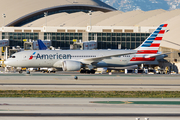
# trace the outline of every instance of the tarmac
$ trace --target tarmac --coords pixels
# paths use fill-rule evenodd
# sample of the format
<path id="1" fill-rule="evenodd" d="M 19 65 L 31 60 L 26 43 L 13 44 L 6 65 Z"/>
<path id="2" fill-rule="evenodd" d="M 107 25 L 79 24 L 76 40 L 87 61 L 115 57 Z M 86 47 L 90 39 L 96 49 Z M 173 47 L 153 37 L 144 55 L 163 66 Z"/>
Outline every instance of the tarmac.
<path id="1" fill-rule="evenodd" d="M 94 119 L 115 120 L 119 119 L 126 120 L 135 120 L 135 118 L 150 118 L 150 120 L 177 120 L 180 116 L 180 105 L 174 104 L 158 104 L 156 103 L 157 101 L 162 102 L 168 102 L 168 101 L 172 103 L 175 102 L 180 101 L 180 99 L 168 99 L 134 98 L 0 98 L 0 119 L 4 120 L 17 119 L 30 119 L 41 120 L 54 119 L 52 120 L 61 119 L 65 120 L 76 119 L 74 120 L 80 119 L 78 120 L 87 119 L 89 120 Z M 96 103 L 92 103 L 95 101 L 121 101 L 125 103 L 123 104 L 110 104 Z M 154 102 L 154 104 L 145 104 L 142 102 L 147 102 L 150 101 Z M 131 103 L 133 102 L 131 101 L 138 102 L 143 103 L 141 104 Z"/>
<path id="2" fill-rule="evenodd" d="M 149 118 L 149 120 L 179 120 L 180 116 L 180 105 L 179 103 L 180 99 L 169 99 L 133 98 L 0 98 L 0 120 L 33 120 L 60 120 L 58 119 L 67 120 L 85 120 L 83 119 L 92 120 L 135 120 L 136 118 L 140 118 L 140 120 L 145 120 L 145 118 Z M 127 74 L 127 75 L 115 73 L 111 75 L 107 74 L 91 75 L 93 74 L 80 74 L 77 72 L 59 72 L 51 74 L 35 72 L 30 73 L 32 74 L 6 73 L 0 73 L 0 89 L 3 90 L 88 90 L 111 91 L 180 91 L 180 75 L 157 75 L 135 74 Z M 79 79 L 74 79 L 76 75 Z"/>
<path id="3" fill-rule="evenodd" d="M 62 90 L 60 91 L 69 90 L 89 90 L 110 91 L 180 91 L 180 75 L 157 75 L 135 74 L 111 74 L 113 75 L 105 74 L 96 75 L 88 74 L 80 74 L 77 72 L 59 72 L 55 74 L 53 73 L 51 74 L 35 72 L 30 73 L 32 74 L 28 74 L 24 73 L 23 74 L 15 73 L 1 73 L 0 76 L 0 89 L 3 90 Z M 75 79 L 75 75 L 77 78 L 79 79 Z"/>

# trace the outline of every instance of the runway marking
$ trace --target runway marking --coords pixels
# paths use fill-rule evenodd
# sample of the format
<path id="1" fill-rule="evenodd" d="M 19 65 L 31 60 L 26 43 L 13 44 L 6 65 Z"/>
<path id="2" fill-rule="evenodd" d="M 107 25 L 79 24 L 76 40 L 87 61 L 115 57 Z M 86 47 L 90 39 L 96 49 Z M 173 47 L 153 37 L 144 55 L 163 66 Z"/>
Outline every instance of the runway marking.
<path id="1" fill-rule="evenodd" d="M 0 111 L 25 111 L 23 110 L 14 110 L 4 109 L 0 109 Z"/>
<path id="2" fill-rule="evenodd" d="M 107 104 L 143 104 L 148 105 L 146 104 L 160 105 L 180 105 L 180 101 L 90 101 L 90 103 L 94 103 Z"/>
<path id="3" fill-rule="evenodd" d="M 156 87 L 162 86 L 166 87 L 171 86 L 175 86 L 179 87 L 180 85 L 180 84 L 141 84 L 143 83 L 135 84 L 89 84 L 91 83 L 87 84 L 89 83 L 82 84 L 78 83 L 80 84 L 76 83 L 78 84 L 72 83 L 67 84 L 69 83 L 0 83 L 1 86 L 79 86 L 77 87 L 82 86 L 115 86 L 120 87 L 118 86 L 122 86 L 126 87 L 124 86 L 139 87 L 148 86 L 152 87 L 150 86 Z M 167 89 L 171 89 L 169 88 L 164 88 Z M 159 88 L 155 88 L 157 89 Z M 161 89 L 160 87 L 159 89 Z"/>
<path id="4" fill-rule="evenodd" d="M 125 105 L 126 104 L 133 104 L 133 102 L 125 101 L 123 101 Z"/>
<path id="5" fill-rule="evenodd" d="M 104 117 L 102 116 L 111 117 L 116 117 L 114 116 L 120 117 L 124 116 L 124 117 L 128 116 L 126 117 L 143 117 L 147 116 L 156 117 L 179 117 L 180 115 L 179 113 L 0 113 L 1 118 L 2 116 L 7 117 L 58 117 L 62 116 L 67 117 L 65 116 L 70 117 Z"/>

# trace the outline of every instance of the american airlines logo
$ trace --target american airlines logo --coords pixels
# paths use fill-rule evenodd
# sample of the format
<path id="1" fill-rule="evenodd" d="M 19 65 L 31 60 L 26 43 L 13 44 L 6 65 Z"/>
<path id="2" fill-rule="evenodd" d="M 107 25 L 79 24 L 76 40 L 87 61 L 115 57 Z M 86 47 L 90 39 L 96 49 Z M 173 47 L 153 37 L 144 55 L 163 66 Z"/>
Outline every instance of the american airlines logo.
<path id="1" fill-rule="evenodd" d="M 36 59 L 71 59 L 71 54 L 57 54 L 59 53 L 53 54 L 40 54 L 38 53 L 36 57 Z"/>
<path id="2" fill-rule="evenodd" d="M 33 58 L 36 53 L 35 51 L 30 57 L 29 60 L 32 60 Z"/>

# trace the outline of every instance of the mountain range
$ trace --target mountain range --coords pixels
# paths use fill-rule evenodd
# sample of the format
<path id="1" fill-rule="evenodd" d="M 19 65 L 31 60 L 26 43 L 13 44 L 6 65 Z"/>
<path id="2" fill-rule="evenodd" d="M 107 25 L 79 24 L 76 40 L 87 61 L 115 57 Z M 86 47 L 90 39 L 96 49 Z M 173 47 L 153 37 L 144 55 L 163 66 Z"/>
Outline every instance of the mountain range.
<path id="1" fill-rule="evenodd" d="M 176 9 L 180 9 L 180 0 L 100 0 L 111 6 L 117 9 L 118 10 L 125 12 L 130 11 L 137 10 L 148 11 L 157 9 L 172 10 Z"/>

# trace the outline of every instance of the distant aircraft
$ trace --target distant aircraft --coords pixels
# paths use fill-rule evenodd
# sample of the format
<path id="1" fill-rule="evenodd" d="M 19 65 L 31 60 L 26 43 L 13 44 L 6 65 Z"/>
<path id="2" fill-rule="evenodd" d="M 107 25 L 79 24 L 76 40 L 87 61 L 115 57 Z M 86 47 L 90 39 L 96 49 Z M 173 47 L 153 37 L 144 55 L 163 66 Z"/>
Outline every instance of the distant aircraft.
<path id="1" fill-rule="evenodd" d="M 5 63 L 7 65 L 15 67 L 24 67 L 28 68 L 33 67 L 37 68 L 44 67 L 50 68 L 54 67 L 57 68 L 61 68 L 65 71 L 79 71 L 79 69 L 81 73 L 95 73 L 95 69 L 97 68 L 106 67 L 123 67 L 141 64 L 153 61 L 155 61 L 157 57 L 165 55 L 166 54 L 159 54 L 158 51 L 159 47 L 167 26 L 167 24 L 162 24 L 137 48 L 133 50 L 47 50 L 39 50 L 25 51 L 13 54 Z"/>
<path id="2" fill-rule="evenodd" d="M 48 49 L 46 45 L 40 40 L 37 40 L 39 48 L 39 50 L 47 50 Z"/>

